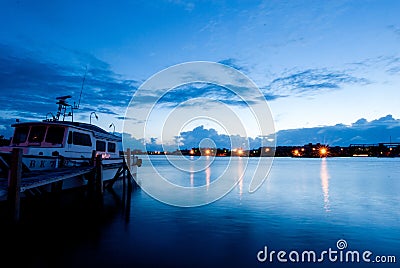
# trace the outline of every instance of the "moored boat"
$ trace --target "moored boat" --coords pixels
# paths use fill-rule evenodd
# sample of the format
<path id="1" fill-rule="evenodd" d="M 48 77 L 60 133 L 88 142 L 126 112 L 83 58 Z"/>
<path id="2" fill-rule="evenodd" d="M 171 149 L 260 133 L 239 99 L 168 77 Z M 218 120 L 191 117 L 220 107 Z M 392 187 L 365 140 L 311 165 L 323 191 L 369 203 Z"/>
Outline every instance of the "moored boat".
<path id="1" fill-rule="evenodd" d="M 122 146 L 122 138 L 99 127 L 90 123 L 77 122 L 73 121 L 73 112 L 77 107 L 66 102 L 72 96 L 68 96 L 57 97 L 58 110 L 56 115 L 42 121 L 18 122 L 12 125 L 14 132 L 9 145 L 0 147 L 0 170 L 4 179 L 7 175 L 7 172 L 10 166 L 11 156 L 11 151 L 15 148 L 21 148 L 23 152 L 22 161 L 22 168 L 23 172 L 31 172 L 56 169 L 60 168 L 85 166 L 92 165 L 93 158 L 101 154 L 103 171 L 102 177 L 104 181 L 113 179 L 124 162 L 124 154 Z M 79 176 L 64 184 L 64 188 L 69 188 L 82 185 L 88 183 L 83 176 Z M 137 166 L 140 165 L 140 160 L 135 156 L 131 156 L 132 161 L 130 167 L 131 173 L 136 173 Z M 64 120 L 70 116 L 72 121 Z"/>

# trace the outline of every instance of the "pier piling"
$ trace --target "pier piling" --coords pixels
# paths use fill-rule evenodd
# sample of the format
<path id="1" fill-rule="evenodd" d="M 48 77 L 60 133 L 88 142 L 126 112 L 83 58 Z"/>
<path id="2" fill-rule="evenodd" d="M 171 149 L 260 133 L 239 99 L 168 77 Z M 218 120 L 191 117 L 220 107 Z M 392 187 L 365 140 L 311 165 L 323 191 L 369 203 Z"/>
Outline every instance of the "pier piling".
<path id="1" fill-rule="evenodd" d="M 13 148 L 12 152 L 11 159 L 10 167 L 8 177 L 8 193 L 7 198 L 11 220 L 15 221 L 19 221 L 20 211 L 20 196 L 21 188 L 22 166 L 22 153 L 23 153 L 21 148 Z"/>
<path id="2" fill-rule="evenodd" d="M 102 159 L 101 155 L 97 155 L 95 163 L 95 190 L 97 195 L 103 195 L 104 190 L 103 187 L 102 167 Z"/>

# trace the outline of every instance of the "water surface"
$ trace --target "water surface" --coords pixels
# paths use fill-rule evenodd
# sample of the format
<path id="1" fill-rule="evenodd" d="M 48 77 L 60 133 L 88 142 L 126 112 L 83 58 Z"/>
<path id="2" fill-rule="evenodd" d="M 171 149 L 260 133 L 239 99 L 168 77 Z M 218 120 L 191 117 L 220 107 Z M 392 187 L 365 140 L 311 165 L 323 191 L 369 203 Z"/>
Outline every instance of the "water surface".
<path id="1" fill-rule="evenodd" d="M 275 158 L 267 179 L 255 193 L 248 193 L 251 172 L 245 174 L 228 194 L 213 203 L 204 206 L 189 208 L 170 206 L 153 199 L 142 189 L 133 190 L 129 203 L 120 202 L 124 194 L 121 183 L 115 185 L 114 192 L 105 191 L 103 205 L 89 203 L 84 192 L 70 194 L 57 203 L 51 198 L 51 203 L 42 201 L 23 212 L 23 221 L 17 229 L 19 234 L 13 237 L 10 249 L 18 248 L 27 257 L 29 266 L 100 267 L 296 267 L 397 267 L 400 260 L 400 194 L 400 158 L 331 158 L 321 159 Z M 337 250 L 336 242 L 343 238 L 347 243 L 347 250 L 370 251 L 377 255 L 396 255 L 397 264 L 343 263 L 326 261 L 318 264 L 302 263 L 258 262 L 256 254 L 266 246 L 271 250 L 299 251 L 310 250 L 320 252 L 329 248 Z M 187 187 L 206 186 L 216 180 L 226 166 L 226 161 L 234 161 L 237 174 L 243 174 L 243 170 L 250 170 L 257 168 L 257 158 L 250 158 L 248 163 L 242 159 L 216 158 L 209 167 L 199 172 L 179 171 L 162 156 L 153 158 L 153 163 L 172 182 Z M 149 162 L 145 161 L 139 169 L 139 178 L 142 183 L 151 182 L 154 173 L 149 167 Z M 39 241 L 46 243 L 39 247 Z"/>

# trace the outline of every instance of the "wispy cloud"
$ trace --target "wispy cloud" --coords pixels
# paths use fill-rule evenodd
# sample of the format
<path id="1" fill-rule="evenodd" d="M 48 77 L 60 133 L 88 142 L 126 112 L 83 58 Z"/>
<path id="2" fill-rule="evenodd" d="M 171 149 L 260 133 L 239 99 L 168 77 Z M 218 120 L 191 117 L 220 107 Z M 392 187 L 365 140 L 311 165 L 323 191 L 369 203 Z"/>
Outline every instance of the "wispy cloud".
<path id="1" fill-rule="evenodd" d="M 316 95 L 326 91 L 338 90 L 349 84 L 367 84 L 371 82 L 368 79 L 354 76 L 349 72 L 331 70 L 327 68 L 317 69 L 292 70 L 274 78 L 270 83 L 260 87 L 263 97 L 249 96 L 250 88 L 246 87 L 240 87 L 233 85 L 217 85 L 202 83 L 194 83 L 183 85 L 177 88 L 170 90 L 158 100 L 158 103 L 170 108 L 175 107 L 194 98 L 207 98 L 220 101 L 229 105 L 240 106 L 252 104 L 258 101 L 269 101 L 290 96 L 303 96 Z M 240 66 L 234 58 L 224 59 L 218 62 L 224 64 L 245 73 L 248 68 Z M 146 102 L 146 98 L 142 97 L 141 102 Z M 148 101 L 155 101 L 150 96 Z"/>
<path id="2" fill-rule="evenodd" d="M 381 56 L 370 58 L 365 59 L 361 61 L 353 62 L 349 65 L 352 66 L 353 71 L 354 70 L 360 70 L 364 71 L 370 69 L 377 70 L 381 70 L 386 73 L 390 75 L 397 75 L 400 71 L 400 57 L 396 55 L 387 55 L 385 56 Z"/>
<path id="3" fill-rule="evenodd" d="M 191 102 L 186 104 L 190 106 L 194 104 L 193 99 L 200 98 L 217 101 L 229 105 L 240 106 L 244 106 L 253 101 L 249 100 L 244 100 L 240 98 L 237 94 L 238 92 L 236 87 L 234 93 L 229 89 L 222 86 L 204 83 L 193 83 L 191 84 L 187 84 L 171 90 L 169 91 L 159 99 L 158 103 L 166 107 L 172 108 L 178 105 L 185 105 L 184 103 L 191 101 Z M 231 89 L 234 86 L 230 85 Z"/>
<path id="4" fill-rule="evenodd" d="M 324 91 L 336 90 L 347 84 L 366 84 L 370 82 L 364 78 L 359 78 L 345 72 L 337 71 L 332 71 L 328 69 L 308 69 L 299 71 L 292 72 L 284 76 L 276 78 L 267 86 L 264 88 L 274 96 L 285 97 L 293 95 L 313 95 L 318 94 Z"/>
<path id="5" fill-rule="evenodd" d="M 400 73 L 400 57 L 391 57 L 386 59 L 387 61 L 387 67 L 386 71 L 388 74 L 395 75 Z"/>
<path id="6" fill-rule="evenodd" d="M 175 0 L 169 0 L 167 1 L 178 6 L 180 6 L 184 7 L 185 10 L 189 12 L 193 11 L 193 10 L 195 7 L 195 3 L 191 1 Z"/>
<path id="7" fill-rule="evenodd" d="M 315 95 L 323 92 L 342 89 L 344 86 L 352 84 L 361 84 L 363 85 L 371 83 L 367 78 L 355 76 L 351 69 L 337 70 L 329 68 L 311 68 L 307 69 L 294 69 L 278 74 L 273 75 L 269 73 L 268 76 L 272 76 L 272 81 L 263 83 L 262 80 L 259 85 L 260 89 L 263 93 L 265 99 L 270 101 L 290 96 L 296 96 Z M 239 61 L 233 58 L 222 60 L 219 63 L 225 64 L 242 72 L 249 76 L 250 65 L 243 64 L 239 64 Z M 397 67 L 396 63 L 396 59 L 392 58 L 391 66 L 395 69 L 391 71 L 395 71 Z M 364 66 L 371 63 L 366 61 L 357 63 L 358 66 Z M 265 70 L 266 75 L 269 70 Z M 352 66 L 356 66 L 355 62 Z"/>
<path id="8" fill-rule="evenodd" d="M 395 25 L 389 25 L 388 28 L 390 30 L 400 37 L 400 27 L 398 27 Z"/>
<path id="9" fill-rule="evenodd" d="M 248 68 L 238 63 L 238 60 L 233 58 L 227 58 L 229 59 L 225 59 L 218 62 L 219 63 L 226 65 L 240 71 L 247 72 L 248 72 Z"/>

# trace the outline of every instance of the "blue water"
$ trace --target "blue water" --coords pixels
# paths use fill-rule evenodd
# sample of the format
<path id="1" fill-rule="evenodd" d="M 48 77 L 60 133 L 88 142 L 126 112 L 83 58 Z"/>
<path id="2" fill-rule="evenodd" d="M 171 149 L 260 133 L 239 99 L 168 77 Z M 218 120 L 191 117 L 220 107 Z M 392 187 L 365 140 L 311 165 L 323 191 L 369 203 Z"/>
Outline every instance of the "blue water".
<path id="1" fill-rule="evenodd" d="M 121 183 L 114 185 L 114 192 L 105 191 L 103 205 L 88 203 L 85 193 L 76 193 L 56 204 L 43 206 L 43 202 L 26 210 L 21 225 L 12 229 L 19 234 L 12 238 L 11 249 L 18 248 L 29 266 L 45 267 L 243 267 L 400 267 L 400 158 L 333 158 L 321 159 L 275 158 L 268 177 L 256 192 L 249 194 L 248 189 L 251 179 L 247 172 L 227 195 L 212 203 L 203 206 L 186 208 L 167 205 L 151 197 L 142 189 L 134 189 L 129 202 L 125 204 L 121 200 L 124 195 Z M 281 263 L 277 260 L 262 262 L 257 261 L 257 253 L 267 245 L 268 251 L 295 251 L 314 250 L 318 255 L 324 250 L 338 250 L 336 243 L 340 238 L 348 242 L 345 250 L 372 251 L 372 259 L 376 256 L 395 256 L 397 263 L 358 263 L 330 262 L 327 257 L 322 263 L 294 262 Z M 192 173 L 178 170 L 162 156 L 155 156 L 151 162 L 173 183 L 187 187 L 207 185 L 218 179 L 219 174 L 225 170 L 228 158 L 215 158 L 206 170 Z M 155 175 L 148 160 L 144 162 L 137 175 L 141 183 L 150 183 Z M 248 163 L 236 158 L 231 159 L 237 168 L 237 174 L 256 168 L 257 158 L 250 158 Z M 200 164 L 210 160 L 200 159 Z M 38 246 L 40 241 L 44 242 L 44 246 Z"/>

